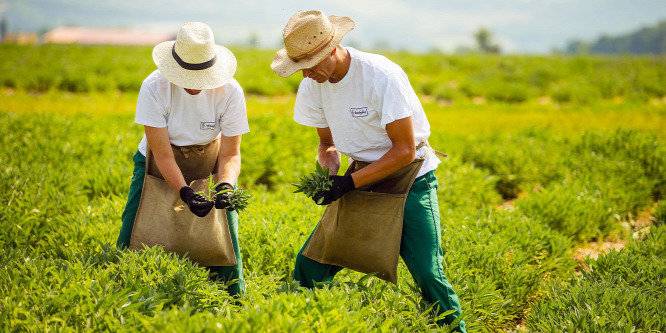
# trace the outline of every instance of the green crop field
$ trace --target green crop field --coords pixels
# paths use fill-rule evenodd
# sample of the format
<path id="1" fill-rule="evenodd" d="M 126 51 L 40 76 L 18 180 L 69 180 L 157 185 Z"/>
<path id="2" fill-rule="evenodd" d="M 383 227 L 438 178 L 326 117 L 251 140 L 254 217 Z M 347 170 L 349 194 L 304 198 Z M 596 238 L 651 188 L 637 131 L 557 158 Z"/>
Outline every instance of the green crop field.
<path id="1" fill-rule="evenodd" d="M 251 132 L 243 136 L 240 186 L 253 193 L 248 209 L 240 214 L 240 240 L 248 292 L 237 301 L 227 295 L 223 286 L 208 281 L 206 270 L 156 248 L 139 251 L 119 251 L 114 248 L 133 169 L 131 160 L 144 129 L 133 122 L 137 92 L 144 77 L 154 70 L 148 47 L 24 46 L 0 45 L 0 241 L 0 332 L 64 331 L 273 332 L 401 332 L 441 330 L 402 262 L 397 286 L 347 269 L 319 290 L 300 289 L 291 282 L 295 256 L 324 211 L 290 185 L 315 169 L 317 132 L 293 122 L 291 109 L 300 77 L 281 79 L 270 70 L 273 51 L 235 49 L 239 65 L 236 77 L 245 90 Z M 666 105 L 666 57 L 471 56 L 397 53 L 386 55 L 406 69 L 432 125 L 431 146 L 450 155 L 437 170 L 445 272 L 459 296 L 469 332 L 666 332 Z M 581 249 L 600 250 L 606 243 L 622 249 L 581 259 Z"/>

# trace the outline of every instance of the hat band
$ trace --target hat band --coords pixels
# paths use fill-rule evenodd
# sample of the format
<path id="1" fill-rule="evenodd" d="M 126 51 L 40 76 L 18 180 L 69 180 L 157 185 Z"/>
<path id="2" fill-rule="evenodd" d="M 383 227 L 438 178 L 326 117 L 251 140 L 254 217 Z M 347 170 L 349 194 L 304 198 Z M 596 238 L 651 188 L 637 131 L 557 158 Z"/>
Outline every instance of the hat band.
<path id="1" fill-rule="evenodd" d="M 296 57 L 290 57 L 292 61 L 297 62 L 304 59 L 311 59 L 314 55 L 318 53 L 327 47 L 329 43 L 333 40 L 335 34 L 335 30 L 332 30 L 332 31 L 328 39 L 321 43 L 314 49 L 310 51 L 300 55 Z"/>
<path id="2" fill-rule="evenodd" d="M 207 69 L 211 67 L 215 64 L 217 59 L 217 55 L 216 55 L 211 59 L 205 62 L 201 63 L 188 63 L 184 61 L 179 57 L 175 51 L 175 43 L 172 49 L 172 55 L 175 61 L 183 68 L 189 70 L 202 70 Z"/>

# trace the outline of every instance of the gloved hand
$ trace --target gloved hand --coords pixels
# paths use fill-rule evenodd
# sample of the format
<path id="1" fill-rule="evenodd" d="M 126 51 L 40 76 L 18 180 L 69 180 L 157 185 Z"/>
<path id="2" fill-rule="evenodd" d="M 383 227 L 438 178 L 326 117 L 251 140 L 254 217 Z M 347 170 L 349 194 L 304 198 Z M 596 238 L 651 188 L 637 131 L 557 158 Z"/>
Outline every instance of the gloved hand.
<path id="1" fill-rule="evenodd" d="M 347 192 L 356 189 L 351 175 L 341 176 L 336 176 L 334 175 L 329 178 L 332 182 L 332 184 L 327 191 L 318 192 L 318 193 L 314 195 L 312 199 L 319 205 L 327 205 L 340 198 Z M 323 197 L 323 201 L 320 203 L 317 202 Z"/>
<path id="2" fill-rule="evenodd" d="M 229 211 L 233 211 L 235 208 L 231 207 L 228 201 L 229 197 L 232 195 L 234 188 L 232 184 L 224 182 L 220 184 L 215 188 L 216 192 L 224 191 L 225 190 L 231 190 L 223 193 L 218 193 L 215 198 L 215 208 L 218 209 L 225 209 L 225 208 Z"/>
<path id="3" fill-rule="evenodd" d="M 188 186 L 183 186 L 180 190 L 180 196 L 182 200 L 186 203 L 189 208 L 191 212 L 199 217 L 205 217 L 214 206 L 214 202 L 208 200 L 203 196 L 199 194 L 195 194 L 192 188 Z"/>

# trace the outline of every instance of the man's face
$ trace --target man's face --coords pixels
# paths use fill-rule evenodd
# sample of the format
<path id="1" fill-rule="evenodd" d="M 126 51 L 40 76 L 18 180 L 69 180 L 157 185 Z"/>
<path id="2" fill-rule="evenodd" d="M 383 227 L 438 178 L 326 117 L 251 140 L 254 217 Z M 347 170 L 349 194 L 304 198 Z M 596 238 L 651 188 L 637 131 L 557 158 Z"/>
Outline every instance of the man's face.
<path id="1" fill-rule="evenodd" d="M 308 77 L 318 82 L 318 83 L 322 83 L 330 79 L 335 69 L 335 64 L 334 57 L 330 54 L 316 65 L 310 68 L 302 70 L 303 77 L 306 78 Z"/>

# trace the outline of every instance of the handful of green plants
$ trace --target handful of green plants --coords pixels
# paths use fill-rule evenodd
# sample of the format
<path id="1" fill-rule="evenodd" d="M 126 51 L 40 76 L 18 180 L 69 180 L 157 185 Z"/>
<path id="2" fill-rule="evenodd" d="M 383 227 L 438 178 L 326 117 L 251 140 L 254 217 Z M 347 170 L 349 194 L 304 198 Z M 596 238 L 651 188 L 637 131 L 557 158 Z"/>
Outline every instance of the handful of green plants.
<path id="1" fill-rule="evenodd" d="M 295 193 L 303 192 L 306 196 L 311 198 L 318 193 L 324 191 L 328 190 L 332 183 L 332 182 L 329 178 L 329 168 L 323 168 L 317 160 L 315 171 L 310 174 L 311 175 L 305 177 L 301 177 L 299 184 L 291 184 L 296 187 Z M 323 197 L 318 200 L 317 204 L 320 204 L 324 199 Z"/>
<path id="2" fill-rule="evenodd" d="M 227 200 L 229 204 L 232 209 L 240 211 L 244 211 L 248 204 L 251 194 L 249 194 L 244 190 L 239 188 L 234 190 L 228 189 L 223 190 L 218 192 L 215 188 L 223 182 L 214 183 L 212 174 L 210 174 L 208 180 L 208 193 L 201 191 L 194 193 L 204 196 L 207 200 L 211 201 L 215 201 L 216 195 L 223 193 L 232 192 Z"/>

